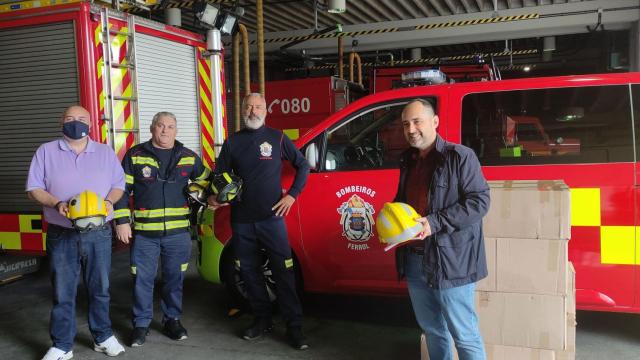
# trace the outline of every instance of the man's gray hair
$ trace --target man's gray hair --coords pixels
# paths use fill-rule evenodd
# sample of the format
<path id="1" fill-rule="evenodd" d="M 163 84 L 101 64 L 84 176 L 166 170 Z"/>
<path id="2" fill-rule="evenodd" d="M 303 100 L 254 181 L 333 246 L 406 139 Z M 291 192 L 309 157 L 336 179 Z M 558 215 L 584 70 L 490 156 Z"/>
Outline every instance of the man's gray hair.
<path id="1" fill-rule="evenodd" d="M 434 115 L 438 115 L 435 107 L 431 101 L 426 99 L 420 98 L 416 98 L 411 100 L 407 103 L 407 106 L 411 104 L 416 102 L 422 104 L 425 109 L 430 109 Z"/>
<path id="2" fill-rule="evenodd" d="M 261 93 L 253 92 L 248 94 L 243 98 L 242 103 L 242 107 L 244 108 L 246 104 L 246 102 L 249 97 L 258 97 L 266 102 L 266 98 Z"/>
<path id="3" fill-rule="evenodd" d="M 152 120 L 151 127 L 152 128 L 154 128 L 161 117 L 169 117 L 173 119 L 176 123 L 177 126 L 177 119 L 175 115 L 173 113 L 165 111 L 163 111 L 155 114 Z"/>

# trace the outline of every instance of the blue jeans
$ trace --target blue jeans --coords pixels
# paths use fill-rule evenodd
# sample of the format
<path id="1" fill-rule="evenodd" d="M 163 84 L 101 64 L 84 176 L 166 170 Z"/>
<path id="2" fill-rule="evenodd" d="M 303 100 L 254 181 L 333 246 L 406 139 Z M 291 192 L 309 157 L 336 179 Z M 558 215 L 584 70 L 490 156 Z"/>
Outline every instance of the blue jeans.
<path id="1" fill-rule="evenodd" d="M 182 301 L 184 273 L 186 272 L 191 252 L 191 239 L 189 231 L 177 234 L 158 237 L 150 237 L 137 233 L 131 249 L 131 271 L 134 276 L 134 290 L 133 321 L 134 327 L 149 327 L 153 317 L 153 289 L 158 266 L 158 259 L 161 258 L 162 270 L 162 282 L 161 307 L 164 315 L 163 322 L 168 319 L 179 319 L 182 313 Z"/>
<path id="2" fill-rule="evenodd" d="M 85 233 L 80 233 L 72 229 L 68 229 L 53 225 L 49 225 L 46 240 L 46 248 L 50 259 L 51 279 L 53 287 L 53 305 L 50 321 L 50 334 L 54 347 L 67 351 L 72 350 L 76 331 L 76 297 L 79 278 L 81 271 L 87 292 L 89 305 L 88 321 L 90 330 L 95 342 L 99 343 L 104 341 L 112 335 L 111 322 L 109 316 L 109 305 L 110 301 L 109 286 L 109 275 L 111 264 L 111 249 L 112 243 L 111 228 L 108 226 Z"/>
<path id="3" fill-rule="evenodd" d="M 449 360 L 453 359 L 451 337 L 453 338 L 460 360 L 482 360 L 486 359 L 485 351 L 478 324 L 478 320 L 475 310 L 475 283 L 444 290 L 433 289 L 428 286 L 424 275 L 421 255 L 409 252 L 405 269 L 409 292 L 415 315 L 418 322 L 426 336 L 430 360 Z"/>

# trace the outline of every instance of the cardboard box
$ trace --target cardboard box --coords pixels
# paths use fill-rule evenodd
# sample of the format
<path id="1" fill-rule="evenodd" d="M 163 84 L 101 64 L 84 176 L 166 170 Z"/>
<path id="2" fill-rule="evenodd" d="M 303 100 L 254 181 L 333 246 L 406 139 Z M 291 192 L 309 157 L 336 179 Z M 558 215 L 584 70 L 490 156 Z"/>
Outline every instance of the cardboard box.
<path id="1" fill-rule="evenodd" d="M 563 295 L 567 293 L 568 241 L 533 239 L 497 238 L 497 264 L 496 268 L 497 276 L 497 292 L 511 292 L 540 294 Z"/>
<path id="2" fill-rule="evenodd" d="M 483 279 L 476 284 L 476 290 L 483 291 L 497 291 L 497 270 L 496 272 L 497 263 L 496 259 L 497 253 L 496 246 L 497 238 L 485 238 L 485 248 L 487 265 L 488 273 L 487 277 Z"/>
<path id="3" fill-rule="evenodd" d="M 480 327 L 484 342 L 490 344 L 553 350 L 564 350 L 566 346 L 567 327 L 566 314 L 566 295 L 527 294 L 478 291 L 476 295 L 476 307 L 480 322 Z"/>
<path id="4" fill-rule="evenodd" d="M 487 360 L 556 360 L 555 352 L 551 350 L 537 349 L 521 347 L 485 344 L 485 348 L 487 357 Z"/>
<path id="5" fill-rule="evenodd" d="M 575 269 L 571 262 L 568 262 L 567 271 L 567 290 L 566 295 L 568 296 L 567 309 L 568 312 L 575 315 L 576 313 L 576 301 L 575 294 L 576 290 L 575 285 Z"/>
<path id="6" fill-rule="evenodd" d="M 489 181 L 491 192 L 491 207 L 483 222 L 485 237 L 523 238 L 536 239 L 562 239 L 566 240 L 570 238 L 570 191 L 563 181 L 557 180 L 549 181 Z"/>
<path id="7" fill-rule="evenodd" d="M 499 345 L 485 344 L 485 351 L 487 356 L 487 360 L 556 360 L 556 352 L 551 350 L 529 348 Z M 421 350 L 421 360 L 430 360 L 427 348 L 425 335 L 423 333 L 420 338 Z M 453 358 L 455 360 L 459 359 L 455 348 L 453 348 L 454 355 Z"/>
<path id="8" fill-rule="evenodd" d="M 575 351 L 556 351 L 555 358 L 555 360 L 574 360 L 576 359 L 576 355 Z"/>

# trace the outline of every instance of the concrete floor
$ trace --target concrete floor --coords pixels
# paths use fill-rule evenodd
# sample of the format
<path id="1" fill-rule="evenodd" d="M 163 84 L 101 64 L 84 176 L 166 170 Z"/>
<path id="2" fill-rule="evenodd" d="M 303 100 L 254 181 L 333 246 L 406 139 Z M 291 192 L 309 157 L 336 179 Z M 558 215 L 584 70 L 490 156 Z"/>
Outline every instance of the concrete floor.
<path id="1" fill-rule="evenodd" d="M 192 263 L 185 282 L 184 312 L 183 323 L 189 332 L 189 339 L 177 343 L 160 334 L 159 321 L 155 323 L 144 347 L 134 349 L 127 347 L 121 358 L 136 359 L 390 359 L 419 359 L 418 331 L 408 298 L 390 298 L 307 294 L 304 299 L 305 319 L 305 331 L 312 347 L 306 352 L 290 349 L 284 339 L 284 326 L 277 320 L 275 333 L 253 343 L 238 338 L 239 333 L 252 322 L 248 314 L 232 320 L 226 317 L 226 294 L 223 287 L 208 283 L 199 278 Z M 0 286 L 0 353 L 2 359 L 40 359 L 50 345 L 48 334 L 49 313 L 51 305 L 48 272 L 43 270 L 37 274 L 28 276 L 16 282 Z M 612 359 L 623 360 L 640 358 L 640 315 L 578 312 L 577 355 L 579 360 Z M 119 339 L 127 341 L 130 330 L 131 280 L 128 274 L 128 251 L 120 251 L 114 254 L 112 270 L 112 290 L 111 315 L 114 331 Z M 78 304 L 78 331 L 74 351 L 75 359 L 106 359 L 105 355 L 93 352 L 91 338 L 86 321 L 86 300 L 81 289 Z M 156 320 L 160 313 L 156 305 Z"/>

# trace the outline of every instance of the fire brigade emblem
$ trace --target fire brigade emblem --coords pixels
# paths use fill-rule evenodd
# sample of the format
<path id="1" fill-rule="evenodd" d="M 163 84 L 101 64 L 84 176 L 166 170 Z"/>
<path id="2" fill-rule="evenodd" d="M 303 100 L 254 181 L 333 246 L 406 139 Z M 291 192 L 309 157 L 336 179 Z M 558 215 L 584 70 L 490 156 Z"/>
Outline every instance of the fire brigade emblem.
<path id="1" fill-rule="evenodd" d="M 145 178 L 149 178 L 151 175 L 151 168 L 149 166 L 145 166 L 142 170 L 142 174 Z"/>
<path id="2" fill-rule="evenodd" d="M 267 142 L 263 142 L 260 146 L 260 152 L 261 156 L 266 157 L 270 157 L 272 153 L 272 145 L 271 145 Z"/>
<path id="3" fill-rule="evenodd" d="M 340 223 L 342 226 L 342 235 L 346 237 L 349 240 L 355 242 L 366 242 L 372 235 L 372 228 L 375 223 L 373 217 L 374 210 L 373 206 L 365 201 L 360 196 L 353 194 L 348 201 L 342 203 L 342 204 L 337 210 L 341 216 Z"/>

